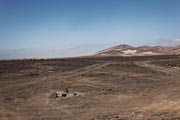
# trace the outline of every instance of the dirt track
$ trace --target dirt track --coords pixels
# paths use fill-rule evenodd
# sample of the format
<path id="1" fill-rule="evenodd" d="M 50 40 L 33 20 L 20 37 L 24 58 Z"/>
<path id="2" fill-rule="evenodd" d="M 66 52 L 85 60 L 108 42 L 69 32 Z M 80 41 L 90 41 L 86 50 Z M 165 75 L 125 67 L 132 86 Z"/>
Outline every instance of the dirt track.
<path id="1" fill-rule="evenodd" d="M 37 60 L 24 60 L 4 61 L 0 61 L 0 120 L 180 120 L 180 56 L 176 55 L 170 55 L 168 56 L 124 57 L 89 57 L 79 58 L 59 59 Z"/>

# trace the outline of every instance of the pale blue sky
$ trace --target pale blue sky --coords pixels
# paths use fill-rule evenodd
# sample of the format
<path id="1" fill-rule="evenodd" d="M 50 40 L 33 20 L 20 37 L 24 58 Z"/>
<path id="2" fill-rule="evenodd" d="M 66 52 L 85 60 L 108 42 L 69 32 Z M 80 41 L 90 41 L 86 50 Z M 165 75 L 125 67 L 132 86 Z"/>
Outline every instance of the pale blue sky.
<path id="1" fill-rule="evenodd" d="M 150 45 L 167 44 L 173 40 L 180 38 L 180 0 L 0 0 L 0 50 L 32 48 L 54 48 L 59 49 L 67 47 L 81 46 L 90 44 L 91 45 L 103 45 L 104 47 L 117 44 L 143 45 L 145 44 Z"/>

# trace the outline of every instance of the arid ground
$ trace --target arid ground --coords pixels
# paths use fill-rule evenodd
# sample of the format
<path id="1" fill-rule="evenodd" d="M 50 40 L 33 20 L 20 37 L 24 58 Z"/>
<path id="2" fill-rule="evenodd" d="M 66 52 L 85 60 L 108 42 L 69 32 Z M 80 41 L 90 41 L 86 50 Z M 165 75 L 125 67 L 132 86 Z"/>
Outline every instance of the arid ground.
<path id="1" fill-rule="evenodd" d="M 180 55 L 164 55 L 160 56 L 148 56 L 120 57 L 116 56 L 102 57 L 85 57 L 61 59 L 22 60 L 0 61 L 0 120 L 180 120 Z"/>

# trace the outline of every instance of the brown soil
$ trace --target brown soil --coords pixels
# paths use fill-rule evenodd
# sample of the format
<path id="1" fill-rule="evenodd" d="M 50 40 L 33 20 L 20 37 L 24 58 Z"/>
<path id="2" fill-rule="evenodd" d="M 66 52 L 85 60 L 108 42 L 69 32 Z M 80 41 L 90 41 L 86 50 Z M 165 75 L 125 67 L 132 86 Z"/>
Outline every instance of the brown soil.
<path id="1" fill-rule="evenodd" d="M 164 55 L 162 56 L 147 56 L 142 57 L 138 56 L 130 57 L 86 57 L 62 59 L 20 60 L 0 61 L 0 120 L 180 120 L 180 55 Z"/>

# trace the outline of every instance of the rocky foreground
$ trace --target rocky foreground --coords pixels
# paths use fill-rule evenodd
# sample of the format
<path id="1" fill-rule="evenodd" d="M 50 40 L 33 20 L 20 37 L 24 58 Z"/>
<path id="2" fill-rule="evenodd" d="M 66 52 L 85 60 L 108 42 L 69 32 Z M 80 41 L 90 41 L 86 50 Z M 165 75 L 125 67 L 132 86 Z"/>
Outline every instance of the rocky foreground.
<path id="1" fill-rule="evenodd" d="M 59 59 L 23 60 L 0 61 L 0 120 L 180 120 L 180 55 L 162 55 L 160 56 L 144 56 L 122 57 L 117 56 L 111 57 L 96 56 L 80 58 Z"/>

